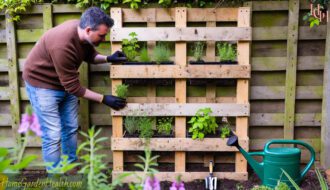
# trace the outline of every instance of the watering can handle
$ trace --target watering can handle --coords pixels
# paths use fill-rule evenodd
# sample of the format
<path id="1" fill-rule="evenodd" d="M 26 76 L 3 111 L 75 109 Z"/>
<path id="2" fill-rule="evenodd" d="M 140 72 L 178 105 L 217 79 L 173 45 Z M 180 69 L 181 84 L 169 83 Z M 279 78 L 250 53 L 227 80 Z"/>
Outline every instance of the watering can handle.
<path id="1" fill-rule="evenodd" d="M 265 152 L 269 152 L 269 146 L 272 144 L 297 144 L 301 145 L 305 147 L 310 151 L 311 157 L 309 162 L 305 168 L 303 170 L 301 174 L 301 178 L 303 178 L 314 162 L 315 160 L 315 152 L 313 148 L 308 144 L 302 141 L 298 140 L 284 140 L 281 139 L 277 140 L 272 140 L 268 142 L 267 143 L 265 146 Z"/>

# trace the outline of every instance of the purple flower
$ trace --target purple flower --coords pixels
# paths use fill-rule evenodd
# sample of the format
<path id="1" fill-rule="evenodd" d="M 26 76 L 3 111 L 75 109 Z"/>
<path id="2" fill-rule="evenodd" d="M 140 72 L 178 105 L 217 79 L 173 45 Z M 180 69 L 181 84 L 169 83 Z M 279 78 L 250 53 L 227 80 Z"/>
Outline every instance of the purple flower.
<path id="1" fill-rule="evenodd" d="M 170 190 L 185 190 L 184 184 L 180 179 L 177 181 L 175 181 L 173 182 L 171 188 L 170 186 Z"/>
<path id="2" fill-rule="evenodd" d="M 160 186 L 160 182 L 154 177 L 147 177 L 147 179 L 145 181 L 143 190 L 161 190 Z"/>
<path id="3" fill-rule="evenodd" d="M 27 133 L 29 129 L 34 132 L 37 136 L 41 136 L 42 132 L 41 131 L 39 122 L 37 116 L 33 113 L 26 113 L 24 114 L 23 114 L 20 126 L 18 130 L 19 133 L 23 133 L 25 134 Z"/>

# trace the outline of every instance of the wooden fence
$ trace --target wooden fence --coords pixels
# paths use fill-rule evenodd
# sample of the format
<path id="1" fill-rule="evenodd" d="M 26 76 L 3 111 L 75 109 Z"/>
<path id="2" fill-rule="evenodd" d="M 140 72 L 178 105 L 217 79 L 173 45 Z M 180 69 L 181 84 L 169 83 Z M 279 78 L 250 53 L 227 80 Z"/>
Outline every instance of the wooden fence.
<path id="1" fill-rule="evenodd" d="M 249 137 L 249 151 L 261 150 L 268 139 L 279 138 L 291 138 L 304 140 L 312 145 L 317 153 L 317 164 L 320 160 L 324 166 L 330 167 L 329 154 L 329 100 L 329 62 L 330 49 L 326 39 L 330 39 L 330 25 L 323 23 L 319 26 L 311 29 L 302 19 L 303 15 L 309 11 L 308 1 L 257 1 L 247 3 L 252 9 L 251 75 L 249 92 L 250 110 L 248 137 Z M 71 5 L 38 5 L 21 16 L 22 21 L 16 24 L 6 22 L 5 16 L 0 13 L 0 137 L 1 146 L 9 147 L 14 146 L 18 136 L 16 132 L 21 114 L 28 102 L 21 76 L 22 66 L 28 53 L 44 31 L 69 19 L 80 17 L 82 11 Z M 110 116 L 110 111 L 106 106 L 96 103 L 82 100 L 80 104 L 80 120 L 81 126 L 85 131 L 91 124 L 103 129 L 102 136 L 110 137 L 112 133 L 112 120 Z M 219 102 L 236 100 L 236 86 L 228 86 L 222 87 L 202 85 L 197 86 L 187 85 L 186 94 L 186 102 L 196 102 L 196 99 L 206 99 Z M 93 90 L 106 94 L 111 94 L 111 85 L 108 65 L 91 65 L 83 64 L 81 68 L 81 82 Z M 174 86 L 160 86 L 152 87 L 138 86 L 130 89 L 129 102 L 144 101 L 161 103 L 161 101 L 170 102 L 175 102 L 176 92 Z M 228 13 L 220 15 L 227 22 L 212 22 L 205 16 L 197 15 L 206 19 L 193 24 L 187 16 L 187 27 L 210 26 L 237 26 Z M 154 18 L 147 17 L 143 20 L 135 21 L 140 17 L 132 17 L 133 11 L 128 14 L 124 14 L 123 19 L 132 19 L 124 26 L 155 26 Z M 216 153 L 214 160 L 216 164 L 235 164 L 235 154 L 220 155 Z M 188 154 L 186 158 L 186 166 L 204 163 L 204 156 L 197 154 Z M 40 154 L 40 140 L 33 138 L 29 143 L 28 152 Z M 175 26 L 175 9 L 163 9 L 173 14 L 168 21 L 156 25 L 171 27 Z M 104 54 L 110 54 L 109 35 L 106 42 L 101 44 L 97 50 Z M 174 155 L 164 155 L 158 159 L 158 163 L 174 163 Z M 112 162 L 112 154 L 109 140 L 105 145 L 110 148 L 105 151 L 109 156 L 108 160 Z M 308 152 L 303 150 L 303 163 L 308 161 Z M 137 160 L 128 154 L 126 162 L 134 162 Z M 188 61 L 191 55 L 188 50 Z"/>

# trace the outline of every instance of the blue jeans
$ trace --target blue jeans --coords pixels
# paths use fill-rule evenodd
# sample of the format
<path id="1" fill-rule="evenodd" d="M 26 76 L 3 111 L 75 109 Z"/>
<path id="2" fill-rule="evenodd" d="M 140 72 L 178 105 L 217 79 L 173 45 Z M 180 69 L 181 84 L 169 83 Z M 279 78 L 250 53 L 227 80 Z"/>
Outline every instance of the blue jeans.
<path id="1" fill-rule="evenodd" d="M 68 156 L 68 162 L 71 163 L 77 160 L 76 149 L 77 151 L 77 142 L 78 120 L 78 98 L 75 96 L 70 94 L 65 91 L 39 88 L 33 86 L 26 82 L 25 81 L 27 93 L 34 111 L 38 118 L 41 127 L 42 135 L 42 150 L 43 160 L 47 163 L 53 163 L 53 167 L 56 167 L 59 163 L 61 159 L 61 153 Z M 52 167 L 46 167 L 49 171 Z"/>

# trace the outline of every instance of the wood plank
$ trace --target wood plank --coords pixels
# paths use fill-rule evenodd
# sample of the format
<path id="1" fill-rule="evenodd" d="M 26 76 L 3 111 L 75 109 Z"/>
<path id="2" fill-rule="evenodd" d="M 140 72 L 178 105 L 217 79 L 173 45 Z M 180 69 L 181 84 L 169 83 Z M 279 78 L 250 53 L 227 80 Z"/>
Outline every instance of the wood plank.
<path id="1" fill-rule="evenodd" d="M 187 152 L 194 151 L 213 152 L 217 152 L 238 151 L 238 149 L 234 147 L 227 146 L 226 143 L 228 139 L 214 138 L 205 138 L 202 140 L 194 140 L 190 138 L 175 138 L 150 138 L 150 147 L 152 151 L 182 151 Z M 144 151 L 145 140 L 140 138 L 112 138 L 111 143 L 111 150 L 136 151 Z M 242 147 L 246 150 L 248 150 L 248 139 L 240 139 L 239 142 Z"/>
<path id="2" fill-rule="evenodd" d="M 53 27 L 52 8 L 52 4 L 43 4 L 43 26 L 44 32 L 52 28 Z"/>
<path id="3" fill-rule="evenodd" d="M 136 27 L 132 28 L 128 27 L 129 28 L 111 28 L 111 34 L 110 39 L 115 42 L 121 41 L 129 38 L 129 33 L 133 32 L 137 33 L 137 37 L 139 41 L 201 41 L 206 41 L 210 40 L 217 41 L 235 41 L 239 40 L 244 41 L 250 41 L 252 38 L 252 32 L 250 27 L 200 27 L 178 28 L 169 27 L 147 28 L 140 28 Z"/>
<path id="4" fill-rule="evenodd" d="M 249 120 L 249 125 L 252 126 L 265 126 L 263 127 L 272 126 L 283 126 L 284 124 L 284 113 L 251 113 Z M 294 122 L 295 127 L 305 126 L 312 127 L 320 127 L 321 125 L 321 113 L 296 113 L 295 116 L 295 124 Z M 91 124 L 94 125 L 111 125 L 111 117 L 107 114 L 96 113 L 92 113 L 90 117 L 91 117 Z M 0 121 L 0 126 L 8 126 L 8 123 L 11 122 L 10 117 L 9 119 L 7 118 L 11 116 L 9 114 L 5 114 L 1 115 L 0 113 L 0 118 L 4 118 L 2 119 L 4 120 Z M 144 99 L 140 98 L 138 99 L 143 100 L 147 100 L 146 96 Z M 165 100 L 164 100 L 164 102 L 169 102 Z M 131 102 L 129 98 L 128 100 L 130 102 Z M 174 101 L 174 97 L 172 100 Z M 141 102 L 143 101 L 138 101 Z"/>
<path id="5" fill-rule="evenodd" d="M 251 126 L 283 126 L 284 124 L 284 113 L 251 113 L 249 124 Z M 321 126 L 321 113 L 297 113 L 299 114 L 295 114 L 295 124 L 294 122 L 295 127 L 306 126 L 313 126 L 317 127 Z"/>
<path id="6" fill-rule="evenodd" d="M 237 59 L 239 65 L 249 66 L 250 62 L 251 46 L 249 42 L 238 41 L 237 46 Z M 237 79 L 237 93 L 236 98 L 238 104 L 249 104 L 249 81 L 247 80 Z M 238 9 L 238 20 L 237 27 L 251 27 L 251 7 L 242 7 Z M 236 133 L 239 138 L 248 138 L 248 117 L 236 117 Z M 241 153 L 236 153 L 235 158 L 235 172 L 247 172 L 247 162 Z"/>
<path id="7" fill-rule="evenodd" d="M 123 135 L 123 118 L 119 116 L 112 116 L 112 137 L 122 137 Z M 124 161 L 123 152 L 121 151 L 113 151 L 113 171 L 123 171 L 124 165 Z M 110 10 L 110 14 L 111 16 L 114 20 L 114 28 L 121 28 L 122 26 L 122 12 L 121 8 L 111 8 Z M 118 85 L 122 84 L 122 80 L 112 80 L 111 84 L 112 94 L 116 95 L 115 91 L 115 87 Z M 119 43 L 112 43 L 111 41 L 111 52 L 113 53 L 116 51 L 121 49 L 121 44 Z M 112 173 L 112 179 L 114 179 L 114 175 Z"/>
<path id="8" fill-rule="evenodd" d="M 269 140 L 270 139 L 250 139 L 250 150 L 263 150 L 264 146 Z M 320 150 L 321 139 L 314 138 L 310 138 L 308 139 L 297 139 L 295 140 L 300 140 L 305 142 L 311 145 L 317 154 Z M 276 146 L 275 144 L 274 148 Z"/>
<path id="9" fill-rule="evenodd" d="M 285 71 L 286 69 L 286 61 L 287 57 L 252 57 L 252 71 Z M 300 70 L 323 70 L 324 64 L 323 65 L 324 60 L 324 56 L 298 56 L 298 62 L 297 69 Z"/>
<path id="10" fill-rule="evenodd" d="M 283 86 L 251 86 L 251 96 L 250 100 L 270 100 L 285 99 L 285 87 Z M 296 88 L 297 90 L 296 99 L 303 99 L 301 100 L 308 99 L 322 99 L 322 86 L 297 86 Z"/>
<path id="11" fill-rule="evenodd" d="M 321 137 L 322 141 L 321 146 L 321 163 L 324 168 L 329 168 L 330 166 L 330 113 L 330 62 L 330 22 L 328 22 L 327 25 L 327 29 L 326 46 L 324 66 L 323 82 L 324 88 L 323 86 L 323 91 L 322 112 L 322 118 Z M 330 6 L 330 2 L 329 1 L 328 5 Z"/>
<path id="12" fill-rule="evenodd" d="M 295 108 L 296 86 L 296 75 L 297 75 L 296 71 L 297 65 L 298 38 L 299 4 L 299 0 L 289 0 L 289 19 L 288 30 L 287 53 L 287 58 L 286 77 L 285 100 L 285 109 L 284 132 L 284 139 L 294 139 L 294 118 Z"/>
<path id="13" fill-rule="evenodd" d="M 250 89 L 251 93 L 250 100 L 284 100 L 285 96 L 285 86 L 251 86 Z M 322 92 L 323 86 L 297 86 L 297 91 L 296 100 L 317 100 L 322 99 Z M 215 97 L 215 103 L 231 103 L 236 101 L 236 97 L 226 97 Z M 207 103 L 207 97 L 187 97 L 187 103 Z M 0 87 L 0 100 L 9 100 L 9 87 Z M 155 101 L 159 103 L 175 103 L 175 97 L 155 97 L 156 99 Z M 144 97 L 129 97 L 127 102 L 136 103 L 146 102 L 149 100 Z M 104 93 L 110 93 L 108 87 L 90 87 L 92 90 Z M 20 89 L 21 100 L 28 100 L 25 90 L 22 86 Z"/>
<path id="14" fill-rule="evenodd" d="M 176 42 L 175 45 L 175 62 L 177 65 L 184 66 L 187 64 L 187 44 L 184 42 Z M 187 100 L 186 98 L 187 96 L 187 89 L 186 80 L 178 79 L 176 80 L 175 81 L 175 93 L 176 103 L 180 103 L 185 104 Z M 176 29 L 185 29 L 187 26 L 187 8 L 181 8 L 179 7 L 175 9 L 175 25 Z M 186 118 L 184 117 L 175 117 L 175 137 L 178 138 L 184 138 L 186 135 Z M 175 171 L 178 172 L 185 172 L 186 168 L 186 156 L 185 152 L 175 152 Z"/>
<path id="15" fill-rule="evenodd" d="M 90 113 L 89 104 L 89 100 L 88 100 L 84 98 L 79 98 L 79 111 L 80 115 L 79 117 L 81 129 L 82 131 L 87 132 L 89 128 L 90 124 Z M 79 71 L 79 80 L 82 86 L 88 88 L 89 82 L 89 64 L 85 63 L 84 63 L 80 66 Z"/>
<path id="16" fill-rule="evenodd" d="M 181 180 L 185 182 L 188 182 L 196 180 L 204 180 L 205 177 L 209 175 L 209 172 L 158 172 L 154 174 L 156 178 L 162 181 L 172 181 L 176 180 L 176 177 L 180 175 L 181 176 Z M 219 179 L 229 179 L 233 180 L 244 181 L 248 179 L 248 173 L 246 172 L 213 172 L 213 175 Z M 125 178 L 124 178 L 122 182 L 125 183 L 133 182 L 138 183 L 138 179 L 135 175 L 131 175 Z M 114 177 L 117 177 L 125 173 L 130 173 L 128 172 L 114 172 L 116 171 L 112 172 Z M 134 172 L 138 175 L 141 176 L 145 175 L 145 173 L 139 172 Z"/>
<path id="17" fill-rule="evenodd" d="M 286 26 L 273 26 L 271 27 L 254 27 L 252 30 L 253 41 L 264 40 L 286 40 L 288 36 L 288 27 Z M 326 30 L 326 26 L 322 25 L 319 25 L 321 26 L 311 28 L 308 26 L 299 26 L 298 39 L 303 40 L 321 40 L 325 39 Z"/>
<path id="18" fill-rule="evenodd" d="M 6 30 L 0 30 L 0 43 L 6 43 Z"/>
<path id="19" fill-rule="evenodd" d="M 4 113 L 0 114 L 0 126 L 11 126 L 11 115 L 9 114 L 2 114 Z M 1 142 L 3 142 L 1 138 L 0 137 Z"/>
<path id="20" fill-rule="evenodd" d="M 183 65 L 140 65 L 136 66 L 130 65 L 111 65 L 110 69 L 111 71 L 111 78 L 115 79 L 126 78 L 173 78 L 177 79 L 194 78 L 250 78 L 250 65 Z"/>
<path id="21" fill-rule="evenodd" d="M 16 144 L 21 141 L 21 136 L 19 135 L 17 131 L 19 127 L 20 121 L 20 112 L 21 114 L 20 105 L 19 83 L 18 66 L 17 51 L 16 40 L 15 31 L 15 27 L 13 22 L 9 22 L 9 15 L 6 15 L 6 25 L 7 47 L 7 56 L 9 69 L 8 73 L 9 79 L 9 86 L 10 104 L 11 122 L 12 120 L 11 124 L 13 135 L 14 140 Z"/>
<path id="22" fill-rule="evenodd" d="M 40 37 L 41 37 L 44 32 L 44 29 L 20 29 L 16 31 L 17 33 L 17 39 L 18 43 L 25 43 L 34 42 L 38 41 Z"/>
<path id="23" fill-rule="evenodd" d="M 249 104 L 237 103 L 238 104 L 232 103 L 225 103 L 221 104 L 213 103 L 188 103 L 190 104 L 182 103 L 150 103 L 146 104 L 132 103 L 128 103 L 124 109 L 117 111 L 112 109 L 111 112 L 112 116 L 145 116 L 143 115 L 152 116 L 194 116 L 199 108 L 211 108 L 212 112 L 214 112 L 209 115 L 216 116 L 249 116 Z"/>
<path id="24" fill-rule="evenodd" d="M 147 8 L 145 9 L 134 10 L 130 9 L 122 9 L 123 13 L 123 22 L 131 22 L 129 23 L 136 22 L 175 22 L 175 8 L 164 9 L 160 8 L 161 9 L 153 8 Z M 187 11 L 187 22 L 197 22 L 218 21 L 237 21 L 237 8 L 188 8 Z M 156 18 L 150 17 L 156 9 Z"/>
<path id="25" fill-rule="evenodd" d="M 83 10 L 79 8 L 78 8 L 73 4 L 53 4 L 53 13 L 81 13 Z"/>

